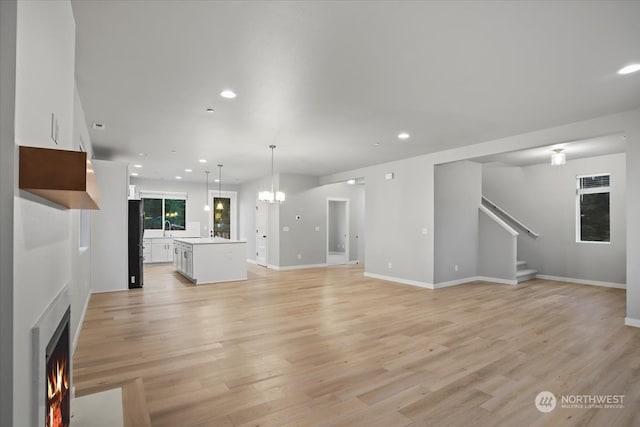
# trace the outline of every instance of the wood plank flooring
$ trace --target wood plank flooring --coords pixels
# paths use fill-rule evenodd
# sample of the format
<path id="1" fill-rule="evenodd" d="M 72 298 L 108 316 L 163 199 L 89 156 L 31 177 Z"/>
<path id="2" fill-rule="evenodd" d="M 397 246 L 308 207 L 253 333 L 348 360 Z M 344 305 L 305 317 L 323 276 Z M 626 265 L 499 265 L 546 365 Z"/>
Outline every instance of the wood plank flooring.
<path id="1" fill-rule="evenodd" d="M 478 282 L 434 291 L 363 277 L 362 266 L 339 266 L 317 269 L 277 272 L 250 265 L 248 281 L 194 287 L 166 265 L 146 267 L 144 289 L 92 295 L 74 359 L 74 383 L 78 395 L 110 388 L 141 377 L 153 426 L 201 427 L 206 426 L 411 426 L 640 425 L 640 330 L 624 326 L 625 290 L 538 280 L 514 286 Z M 624 409 L 567 409 L 558 407 L 547 415 L 536 410 L 534 396 L 545 389 L 557 395 L 610 394 L 624 395 Z"/>

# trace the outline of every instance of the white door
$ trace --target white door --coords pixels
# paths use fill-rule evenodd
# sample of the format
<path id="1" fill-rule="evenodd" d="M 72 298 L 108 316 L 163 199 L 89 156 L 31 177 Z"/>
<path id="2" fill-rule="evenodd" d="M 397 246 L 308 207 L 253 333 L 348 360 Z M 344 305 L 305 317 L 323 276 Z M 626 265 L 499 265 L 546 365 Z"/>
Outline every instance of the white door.
<path id="1" fill-rule="evenodd" d="M 268 226 L 268 210 L 269 206 L 268 203 L 258 202 L 256 204 L 256 264 L 267 267 L 267 246 L 268 238 L 267 234 Z"/>
<path id="2" fill-rule="evenodd" d="M 347 264 L 349 261 L 349 199 L 333 198 L 327 198 L 327 265 L 336 265 Z"/>

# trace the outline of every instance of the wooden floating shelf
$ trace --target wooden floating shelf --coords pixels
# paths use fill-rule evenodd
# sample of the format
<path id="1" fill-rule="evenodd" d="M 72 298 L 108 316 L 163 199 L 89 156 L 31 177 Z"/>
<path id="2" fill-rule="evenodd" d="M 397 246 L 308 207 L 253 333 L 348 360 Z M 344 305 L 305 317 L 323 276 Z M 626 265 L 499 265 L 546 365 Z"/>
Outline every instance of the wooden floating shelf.
<path id="1" fill-rule="evenodd" d="M 99 209 L 99 192 L 94 170 L 85 152 L 61 150 L 35 147 L 19 146 L 19 188 L 37 195 L 65 207 L 73 209 Z"/>

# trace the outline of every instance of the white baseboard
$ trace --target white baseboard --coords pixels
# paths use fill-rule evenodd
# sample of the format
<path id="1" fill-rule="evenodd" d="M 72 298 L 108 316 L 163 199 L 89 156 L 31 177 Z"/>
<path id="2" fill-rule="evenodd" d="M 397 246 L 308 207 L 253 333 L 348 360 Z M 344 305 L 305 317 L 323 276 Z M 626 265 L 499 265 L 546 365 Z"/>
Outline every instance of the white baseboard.
<path id="1" fill-rule="evenodd" d="M 257 264 L 257 261 L 253 259 L 247 259 L 247 263 L 252 264 Z"/>
<path id="2" fill-rule="evenodd" d="M 77 329 L 74 336 L 72 345 L 71 354 L 74 355 L 76 350 L 80 334 L 84 320 L 88 307 L 91 295 L 91 292 L 89 292 L 85 301 L 84 306 L 82 310 L 78 324 Z"/>
<path id="3" fill-rule="evenodd" d="M 598 286 L 614 288 L 621 289 L 626 289 L 626 284 L 622 284 L 610 282 L 597 281 L 580 279 L 555 276 L 537 274 L 536 278 L 540 279 L 567 282 L 579 284 Z"/>
<path id="4" fill-rule="evenodd" d="M 640 328 L 640 319 L 630 318 L 631 317 L 626 317 L 625 320 L 625 325 L 634 327 L 639 328 Z"/>
<path id="5" fill-rule="evenodd" d="M 372 273 L 365 272 L 364 275 L 366 277 L 388 281 L 393 282 L 415 286 L 430 289 L 434 289 L 434 285 L 429 283 L 400 278 L 389 276 Z"/>
<path id="6" fill-rule="evenodd" d="M 473 279 L 476 281 L 483 281 L 502 284 L 513 285 L 518 285 L 518 283 L 516 279 L 512 280 L 497 278 L 482 276 L 478 276 Z"/>
<path id="7" fill-rule="evenodd" d="M 496 278 L 481 276 L 472 276 L 474 277 L 469 277 L 446 282 L 438 283 L 434 285 L 435 289 L 443 288 L 460 285 L 467 284 L 471 282 L 478 281 L 482 281 L 496 283 L 501 284 L 514 285 L 518 284 L 517 280 L 511 280 Z"/>
<path id="8" fill-rule="evenodd" d="M 278 271 L 282 271 L 295 270 L 301 269 L 320 268 L 329 266 L 325 263 L 323 264 L 317 264 L 301 265 L 285 266 L 281 266 L 269 265 L 268 268 L 273 269 Z"/>

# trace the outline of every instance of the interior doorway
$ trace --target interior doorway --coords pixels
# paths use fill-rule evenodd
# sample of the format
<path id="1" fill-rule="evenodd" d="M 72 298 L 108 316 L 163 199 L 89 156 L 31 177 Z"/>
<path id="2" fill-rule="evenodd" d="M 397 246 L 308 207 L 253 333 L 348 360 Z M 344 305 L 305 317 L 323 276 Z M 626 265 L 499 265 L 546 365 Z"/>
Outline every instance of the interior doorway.
<path id="1" fill-rule="evenodd" d="M 256 202 L 256 264 L 267 267 L 268 229 L 268 216 L 269 204 L 261 202 Z"/>
<path id="2" fill-rule="evenodd" d="M 207 203 L 211 208 L 209 216 L 209 233 L 210 237 L 218 237 L 226 239 L 237 240 L 237 193 L 232 191 L 221 191 L 223 192 L 209 190 L 209 199 Z"/>
<path id="3" fill-rule="evenodd" d="M 327 244 L 327 265 L 340 265 L 349 263 L 349 257 L 350 247 L 349 242 L 350 238 L 349 229 L 349 199 L 339 198 L 327 198 L 327 234 L 326 238 Z"/>

